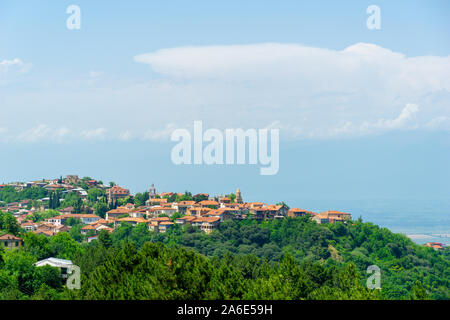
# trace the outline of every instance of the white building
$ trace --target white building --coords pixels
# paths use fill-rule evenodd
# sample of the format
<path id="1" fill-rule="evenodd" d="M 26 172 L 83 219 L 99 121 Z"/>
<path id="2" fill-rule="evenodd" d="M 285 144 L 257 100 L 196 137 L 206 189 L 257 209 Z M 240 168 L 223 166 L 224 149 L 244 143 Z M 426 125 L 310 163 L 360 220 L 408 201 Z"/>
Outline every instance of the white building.
<path id="1" fill-rule="evenodd" d="M 95 222 L 97 222 L 100 218 L 100 217 L 93 214 L 67 214 L 63 215 L 57 216 L 47 219 L 48 222 L 51 223 L 56 226 L 61 225 L 63 225 L 67 219 L 72 218 L 76 219 L 80 219 L 83 224 L 89 224 Z"/>
<path id="2" fill-rule="evenodd" d="M 36 267 L 42 267 L 40 266 L 50 265 L 50 266 L 59 268 L 61 271 L 61 275 L 63 278 L 67 278 L 67 272 L 69 267 L 73 266 L 73 265 L 72 261 L 68 260 L 60 259 L 51 257 L 37 262 L 35 264 Z"/>

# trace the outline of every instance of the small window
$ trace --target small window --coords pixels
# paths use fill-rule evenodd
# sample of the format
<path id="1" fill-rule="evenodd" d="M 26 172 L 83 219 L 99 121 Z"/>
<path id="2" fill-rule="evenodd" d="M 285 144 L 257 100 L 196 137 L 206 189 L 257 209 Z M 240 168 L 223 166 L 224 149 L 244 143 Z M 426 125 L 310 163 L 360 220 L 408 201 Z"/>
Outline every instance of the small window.
<path id="1" fill-rule="evenodd" d="M 16 248 L 17 247 L 19 246 L 19 242 L 17 240 L 15 244 L 16 244 Z"/>

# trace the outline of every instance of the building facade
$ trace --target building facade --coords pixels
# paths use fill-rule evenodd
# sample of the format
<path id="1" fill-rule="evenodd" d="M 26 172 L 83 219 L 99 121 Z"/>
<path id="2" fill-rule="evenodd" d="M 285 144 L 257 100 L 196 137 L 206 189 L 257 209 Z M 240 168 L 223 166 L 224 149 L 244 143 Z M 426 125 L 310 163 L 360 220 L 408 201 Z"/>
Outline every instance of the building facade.
<path id="1" fill-rule="evenodd" d="M 0 244 L 3 248 L 12 249 L 18 249 L 23 246 L 23 239 L 10 234 L 6 234 L 1 236 L 0 237 Z"/>

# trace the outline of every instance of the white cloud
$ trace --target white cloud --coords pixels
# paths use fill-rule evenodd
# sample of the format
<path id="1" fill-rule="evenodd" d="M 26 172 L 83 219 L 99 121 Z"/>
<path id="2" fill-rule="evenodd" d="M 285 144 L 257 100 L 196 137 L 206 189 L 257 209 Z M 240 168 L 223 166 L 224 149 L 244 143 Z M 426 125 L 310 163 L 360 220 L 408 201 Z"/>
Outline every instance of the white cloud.
<path id="1" fill-rule="evenodd" d="M 402 110 L 398 117 L 394 119 L 381 119 L 373 123 L 365 121 L 361 126 L 361 130 L 379 129 L 383 130 L 384 129 L 398 129 L 404 127 L 414 116 L 419 110 L 418 106 L 414 104 L 407 104 Z"/>
<path id="2" fill-rule="evenodd" d="M 266 44 L 193 47 L 183 47 L 159 50 L 155 52 L 136 56 L 135 61 L 148 64 L 157 72 L 169 77 L 185 79 L 209 79 L 235 81 L 252 81 L 258 83 L 272 83 L 271 80 L 283 81 L 282 85 L 288 85 L 292 80 L 294 85 L 303 83 L 304 87 L 297 87 L 299 91 L 313 90 L 313 92 L 353 92 L 357 89 L 369 90 L 392 85 L 397 89 L 417 88 L 421 90 L 450 90 L 450 57 L 426 57 L 406 58 L 402 53 L 396 53 L 373 44 L 358 43 L 340 51 L 304 46 L 297 44 L 264 43 Z"/>
<path id="3" fill-rule="evenodd" d="M 132 133 L 128 130 L 125 131 L 120 133 L 119 138 L 119 140 L 124 141 L 129 141 L 133 137 Z"/>
<path id="4" fill-rule="evenodd" d="M 36 126 L 26 130 L 20 133 L 12 139 L 15 141 L 20 142 L 26 142 L 30 143 L 40 141 L 62 142 L 64 137 L 66 137 L 69 131 L 66 127 L 62 127 L 55 129 L 51 128 L 47 125 L 43 124 L 40 124 Z"/>
<path id="5" fill-rule="evenodd" d="M 107 131 L 105 128 L 97 128 L 95 129 L 85 130 L 81 131 L 80 135 L 85 139 L 88 140 L 103 140 Z"/>
<path id="6" fill-rule="evenodd" d="M 37 126 L 23 132 L 17 137 L 17 140 L 21 142 L 35 142 L 44 138 L 47 137 L 50 132 L 51 129 L 46 125 L 41 124 Z"/>
<path id="7" fill-rule="evenodd" d="M 202 113 L 212 121 L 230 126 L 234 123 L 245 124 L 249 127 L 266 122 L 272 123 L 277 119 L 278 126 L 292 138 L 334 137 L 341 134 L 368 134 L 380 131 L 403 129 L 408 122 L 410 128 L 425 128 L 426 122 L 436 117 L 450 114 L 450 56 L 442 57 L 429 56 L 419 57 L 410 57 L 373 44 L 358 43 L 341 50 L 332 50 L 292 44 L 268 43 L 264 44 L 192 47 L 184 47 L 160 50 L 136 56 L 135 61 L 147 64 L 155 71 L 170 80 L 172 85 L 171 94 L 185 93 L 186 87 L 195 92 L 200 103 L 218 112 L 216 119 L 208 112 Z"/>
<path id="8" fill-rule="evenodd" d="M 0 60 L 0 84 L 4 84 L 27 72 L 31 69 L 31 63 L 24 63 L 20 58 L 13 58 L 15 59 L 7 60 L 9 59 Z"/>
<path id="9" fill-rule="evenodd" d="M 358 43 L 341 50 L 311 47 L 297 44 L 263 43 L 264 44 L 185 47 L 165 49 L 138 55 L 133 58 L 145 68 L 150 67 L 156 74 L 149 73 L 149 80 L 138 80 L 121 77 L 104 79 L 96 70 L 90 73 L 90 84 L 86 85 L 86 78 L 69 80 L 63 83 L 55 81 L 40 90 L 17 92 L 4 92 L 2 104 L 7 111 L 0 120 L 0 127 L 7 127 L 9 135 L 21 119 L 21 127 L 33 127 L 32 121 L 51 123 L 83 123 L 84 127 L 72 132 L 70 138 L 104 139 L 107 132 L 117 139 L 128 141 L 132 139 L 168 140 L 175 125 L 185 128 L 191 126 L 195 120 L 202 120 L 206 128 L 250 128 L 279 127 L 281 139 L 337 138 L 341 136 L 374 134 L 391 130 L 447 130 L 450 117 L 450 56 L 441 57 L 435 56 L 410 57 L 373 44 Z"/>
<path id="10" fill-rule="evenodd" d="M 145 132 L 143 136 L 143 140 L 151 140 L 156 141 L 161 140 L 165 140 L 169 139 L 173 131 L 179 128 L 181 128 L 180 127 L 173 123 L 168 123 L 164 128 L 160 129 L 150 129 Z"/>
<path id="11" fill-rule="evenodd" d="M 71 142 L 80 138 L 80 137 L 86 140 L 104 140 L 106 137 L 107 130 L 104 128 L 77 130 L 70 129 L 64 126 L 57 127 L 53 127 L 46 124 L 38 124 L 40 125 L 33 126 L 27 129 L 22 130 L 16 133 L 6 128 L 0 127 L 0 141 L 5 142 L 19 142 L 23 143 L 46 142 L 53 142 L 62 143 Z"/>
<path id="12" fill-rule="evenodd" d="M 31 68 L 31 64 L 29 63 L 24 63 L 21 59 L 15 58 L 16 59 L 9 60 L 5 59 L 5 60 L 0 61 L 0 72 L 6 72 L 14 70 L 16 70 L 20 72 L 26 72 Z"/>
<path id="13" fill-rule="evenodd" d="M 450 131 L 450 117 L 446 116 L 439 116 L 435 118 L 434 118 L 426 124 L 426 126 L 428 129 L 437 130 L 443 130 Z"/>
<path id="14" fill-rule="evenodd" d="M 68 128 L 64 127 L 60 127 L 55 131 L 55 135 L 54 136 L 55 140 L 59 141 L 59 142 L 63 141 L 64 138 L 67 137 L 70 132 L 70 130 Z"/>
<path id="15" fill-rule="evenodd" d="M 415 114 L 419 111 L 419 107 L 414 104 L 407 104 L 401 111 L 401 112 L 396 118 L 392 119 L 379 119 L 373 122 L 365 121 L 360 124 L 354 124 L 350 121 L 345 122 L 342 126 L 334 128 L 329 132 L 329 136 L 349 135 L 358 134 L 358 135 L 391 130 L 398 129 L 413 129 L 417 127 L 411 124 L 412 120 L 415 118 Z"/>

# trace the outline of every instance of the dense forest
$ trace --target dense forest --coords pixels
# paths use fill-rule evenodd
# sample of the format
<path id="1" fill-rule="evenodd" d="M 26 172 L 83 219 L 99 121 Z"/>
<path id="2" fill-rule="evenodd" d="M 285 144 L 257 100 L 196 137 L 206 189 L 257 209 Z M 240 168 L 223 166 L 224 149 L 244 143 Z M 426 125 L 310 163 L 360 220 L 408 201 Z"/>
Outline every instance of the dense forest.
<path id="1" fill-rule="evenodd" d="M 209 235 L 192 226 L 176 227 L 165 233 L 152 233 L 143 223 L 134 227 L 127 224 L 120 226 L 111 234 L 101 230 L 98 240 L 87 243 L 83 242 L 78 228 L 72 228 L 71 233 L 60 233 L 50 238 L 32 233 L 24 233 L 24 247 L 20 250 L 0 251 L 0 299 L 450 299 L 450 254 L 448 249 L 437 251 L 414 243 L 405 236 L 392 233 L 388 230 L 360 220 L 343 223 L 319 225 L 307 217 L 259 222 L 250 219 L 241 221 L 231 220 L 222 223 Z M 59 277 L 59 270 L 51 267 L 34 267 L 34 262 L 48 257 L 56 257 L 71 260 L 82 269 L 81 290 L 70 290 L 64 287 Z M 366 271 L 369 265 L 377 265 L 381 270 L 381 289 L 368 289 L 365 284 L 369 275 Z M 3 215 L 3 227 L 10 227 L 7 216 Z M 20 235 L 20 230 L 14 230 Z"/>

